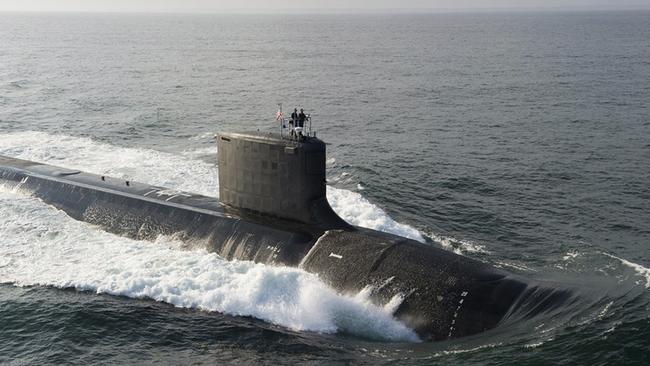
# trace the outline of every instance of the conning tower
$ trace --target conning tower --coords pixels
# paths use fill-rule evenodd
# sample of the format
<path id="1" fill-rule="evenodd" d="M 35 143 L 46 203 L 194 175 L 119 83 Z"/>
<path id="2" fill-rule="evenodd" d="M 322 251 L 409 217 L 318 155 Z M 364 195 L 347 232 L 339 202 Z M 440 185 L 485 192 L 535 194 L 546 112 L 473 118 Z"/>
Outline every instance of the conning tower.
<path id="1" fill-rule="evenodd" d="M 258 214 L 276 217 L 324 227 L 328 229 L 350 227 L 334 213 L 326 199 L 326 146 L 324 142 L 314 137 L 305 136 L 299 140 L 286 138 L 276 134 L 258 133 L 222 133 L 217 136 L 219 175 L 219 198 L 222 203 L 230 207 L 252 211 Z"/>

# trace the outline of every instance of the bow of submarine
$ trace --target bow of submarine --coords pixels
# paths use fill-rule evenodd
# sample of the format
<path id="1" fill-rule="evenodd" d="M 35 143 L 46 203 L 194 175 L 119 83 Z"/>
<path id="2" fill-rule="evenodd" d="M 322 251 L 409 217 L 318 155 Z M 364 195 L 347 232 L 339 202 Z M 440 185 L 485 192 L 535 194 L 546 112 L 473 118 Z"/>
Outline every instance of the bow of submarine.
<path id="1" fill-rule="evenodd" d="M 330 285 L 342 291 L 357 292 L 367 287 L 375 304 L 386 306 L 397 297 L 398 305 L 395 311 L 395 316 L 413 329 L 424 340 L 442 340 L 475 334 L 495 327 L 510 310 L 527 288 L 526 283 L 486 264 L 419 242 L 394 235 L 358 227 L 353 230 L 331 230 L 322 235 L 300 264 L 301 268 L 317 274 Z"/>

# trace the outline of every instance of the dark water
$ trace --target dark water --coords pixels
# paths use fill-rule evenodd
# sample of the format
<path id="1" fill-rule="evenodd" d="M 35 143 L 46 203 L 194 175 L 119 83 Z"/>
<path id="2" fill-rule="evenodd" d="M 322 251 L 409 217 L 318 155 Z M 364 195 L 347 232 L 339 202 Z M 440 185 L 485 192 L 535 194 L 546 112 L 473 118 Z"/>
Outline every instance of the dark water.
<path id="1" fill-rule="evenodd" d="M 273 130 L 277 102 L 304 107 L 312 114 L 318 135 L 329 143 L 330 200 L 337 211 L 355 223 L 419 238 L 530 278 L 546 279 L 576 289 L 574 302 L 533 319 L 513 319 L 487 334 L 439 343 L 408 343 L 381 339 L 349 328 L 303 328 L 231 307 L 219 312 L 181 292 L 181 308 L 152 300 L 129 287 L 107 292 L 83 259 L 99 252 L 109 262 L 122 241 L 56 214 L 42 204 L 17 193 L 1 192 L 0 327 L 0 363 L 265 363 L 514 364 L 648 364 L 650 330 L 650 12 L 604 13 L 474 14 L 374 16 L 290 16 L 0 14 L 0 154 L 111 173 L 204 193 L 214 192 L 215 149 L 209 137 L 216 131 L 250 129 Z M 36 268 L 17 266 L 26 255 L 49 255 L 47 265 Z M 137 272 L 133 267 L 119 267 L 118 278 Z M 160 243 L 127 243 L 140 249 Z M 64 260 L 80 254 L 79 261 Z"/>

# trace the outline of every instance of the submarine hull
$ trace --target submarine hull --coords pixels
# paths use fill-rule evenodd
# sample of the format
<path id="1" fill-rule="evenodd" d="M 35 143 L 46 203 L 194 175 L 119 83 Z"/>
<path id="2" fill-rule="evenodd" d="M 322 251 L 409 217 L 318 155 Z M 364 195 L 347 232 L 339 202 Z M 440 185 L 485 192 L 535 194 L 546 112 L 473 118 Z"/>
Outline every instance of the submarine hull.
<path id="1" fill-rule="evenodd" d="M 171 190 L 161 187 L 126 181 L 18 159 L 0 157 L 0 183 L 24 191 L 65 212 L 73 218 L 96 225 L 107 231 L 136 239 L 152 239 L 162 234 L 177 237 L 189 247 L 201 247 L 228 259 L 249 260 L 268 264 L 297 266 L 316 274 L 332 287 L 342 292 L 357 292 L 367 288 L 371 293 L 371 298 L 377 305 L 385 305 L 397 297 L 400 301 L 394 315 L 413 329 L 425 340 L 442 340 L 474 334 L 495 327 L 514 306 L 523 301 L 528 285 L 504 272 L 477 261 L 399 236 L 352 226 L 342 229 L 333 229 L 265 216 L 224 206 L 215 198 Z"/>

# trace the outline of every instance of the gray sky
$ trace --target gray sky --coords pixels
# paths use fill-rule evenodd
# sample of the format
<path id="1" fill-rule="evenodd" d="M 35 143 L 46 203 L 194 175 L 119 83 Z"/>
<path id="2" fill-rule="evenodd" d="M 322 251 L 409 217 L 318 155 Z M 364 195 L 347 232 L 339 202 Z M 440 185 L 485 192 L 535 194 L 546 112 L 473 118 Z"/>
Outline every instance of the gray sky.
<path id="1" fill-rule="evenodd" d="M 351 11 L 388 12 L 398 9 L 405 10 L 463 10 L 478 9 L 482 10 L 519 9 L 583 9 L 587 10 L 608 9 L 650 9 L 650 0 L 0 0 L 0 11 L 85 11 L 150 12 L 275 12 Z"/>

